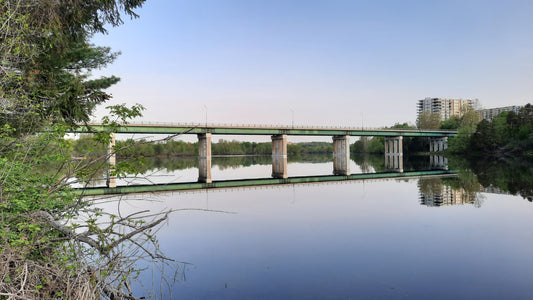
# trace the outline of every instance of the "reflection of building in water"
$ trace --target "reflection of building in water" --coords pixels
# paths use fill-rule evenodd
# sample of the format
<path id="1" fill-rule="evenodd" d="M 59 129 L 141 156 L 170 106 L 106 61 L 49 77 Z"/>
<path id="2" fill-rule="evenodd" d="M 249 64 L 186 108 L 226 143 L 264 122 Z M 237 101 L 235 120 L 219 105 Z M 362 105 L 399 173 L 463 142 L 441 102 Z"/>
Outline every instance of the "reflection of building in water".
<path id="1" fill-rule="evenodd" d="M 462 189 L 453 189 L 452 187 L 445 185 L 438 179 L 420 179 L 418 183 L 420 193 L 420 197 L 419 195 L 421 205 L 424 205 L 432 207 L 445 206 L 469 204 L 474 204 L 475 199 L 472 197 Z"/>
<path id="2" fill-rule="evenodd" d="M 507 191 L 502 190 L 499 188 L 495 187 L 491 185 L 487 187 L 481 187 L 483 188 L 479 191 L 482 192 L 486 193 L 501 194 L 505 194 L 510 195 L 511 193 Z"/>
<path id="3" fill-rule="evenodd" d="M 429 194 L 425 194 L 421 193 L 420 196 L 420 200 L 422 205 L 431 206 L 444 206 L 455 205 L 472 204 L 474 203 L 473 199 L 467 199 L 470 197 L 466 197 L 462 190 L 453 190 L 451 187 L 443 185 L 441 191 Z"/>

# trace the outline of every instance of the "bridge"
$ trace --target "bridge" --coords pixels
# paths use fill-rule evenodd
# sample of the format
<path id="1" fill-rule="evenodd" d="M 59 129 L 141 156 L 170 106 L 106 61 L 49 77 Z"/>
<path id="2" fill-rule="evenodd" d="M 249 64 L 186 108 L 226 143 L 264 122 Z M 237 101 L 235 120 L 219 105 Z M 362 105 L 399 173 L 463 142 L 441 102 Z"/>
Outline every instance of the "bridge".
<path id="1" fill-rule="evenodd" d="M 426 137 L 430 138 L 429 152 L 446 150 L 447 138 L 455 135 L 458 131 L 448 130 L 422 129 L 378 128 L 326 127 L 275 125 L 251 125 L 215 124 L 189 124 L 141 123 L 139 124 L 128 124 L 119 127 L 117 133 L 144 134 L 165 134 L 169 135 L 194 134 L 198 135 L 199 161 L 199 182 L 211 183 L 211 141 L 212 135 L 270 135 L 272 142 L 272 178 L 287 178 L 287 136 L 331 136 L 333 140 L 334 175 L 351 175 L 349 166 L 350 158 L 349 140 L 350 136 L 383 136 L 385 140 L 385 163 L 388 169 L 403 173 L 403 137 Z M 80 133 L 104 131 L 106 127 L 100 123 L 89 123 L 88 126 L 81 126 L 74 131 Z M 109 162 L 112 167 L 116 160 L 114 152 L 110 151 Z M 116 187 L 115 179 L 109 176 L 108 181 L 108 187 Z M 114 146 L 115 138 L 113 133 L 110 148 Z"/>
<path id="2" fill-rule="evenodd" d="M 305 136 L 378 136 L 393 137 L 397 136 L 414 137 L 449 137 L 457 134 L 457 130 L 417 129 L 379 128 L 357 128 L 338 126 L 307 126 L 273 125 L 241 124 L 211 124 L 189 123 L 139 123 L 135 124 L 126 124 L 118 129 L 118 133 L 147 134 L 204 134 L 208 133 L 220 135 L 282 135 Z M 101 131 L 105 127 L 100 123 L 87 123 L 92 131 Z M 81 126 L 75 132 L 90 132 L 86 127 Z"/>

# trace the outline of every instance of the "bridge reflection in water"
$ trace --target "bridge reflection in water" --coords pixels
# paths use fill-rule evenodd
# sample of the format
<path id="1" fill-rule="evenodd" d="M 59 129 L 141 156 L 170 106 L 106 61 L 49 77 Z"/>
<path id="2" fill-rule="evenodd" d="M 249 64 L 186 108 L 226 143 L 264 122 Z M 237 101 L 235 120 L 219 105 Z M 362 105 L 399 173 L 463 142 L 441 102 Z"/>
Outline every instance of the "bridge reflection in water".
<path id="1" fill-rule="evenodd" d="M 169 124 L 129 124 L 118 128 L 118 133 L 159 134 L 196 134 L 198 138 L 199 175 L 198 180 L 207 183 L 211 183 L 211 138 L 213 134 L 228 135 L 270 135 L 272 140 L 272 151 L 273 165 L 272 177 L 277 178 L 286 178 L 287 140 L 287 136 L 331 136 L 333 140 L 334 167 L 333 174 L 338 175 L 350 175 L 350 150 L 349 143 L 350 136 L 383 136 L 385 141 L 385 159 L 390 171 L 403 172 L 403 137 L 427 137 L 430 142 L 429 152 L 433 152 L 445 150 L 447 138 L 458 133 L 452 130 L 416 129 L 402 129 L 398 128 L 386 129 L 372 129 L 341 127 L 274 126 L 206 124 L 205 125 Z M 80 126 L 75 132 L 91 132 L 106 131 L 105 125 L 92 123 L 87 126 Z M 107 186 L 111 188 L 116 187 L 116 178 L 109 172 L 107 182 Z M 111 150 L 108 154 L 109 163 L 112 167 L 115 163 L 115 152 Z M 109 149 L 114 149 L 112 142 Z M 111 139 L 114 141 L 114 132 Z"/>
<path id="2" fill-rule="evenodd" d="M 269 178 L 249 179 L 227 180 L 213 181 L 208 183 L 204 182 L 190 182 L 161 184 L 143 185 L 136 185 L 118 186 L 113 188 L 101 187 L 78 188 L 76 191 L 79 195 L 86 196 L 111 195 L 139 193 L 178 191 L 188 191 L 213 189 L 241 188 L 297 184 L 330 183 L 337 183 L 349 181 L 381 180 L 394 179 L 419 178 L 441 176 L 456 176 L 455 171 L 443 170 L 430 170 L 428 171 L 396 172 L 368 173 L 344 175 L 308 176 L 304 176 L 281 178 Z"/>

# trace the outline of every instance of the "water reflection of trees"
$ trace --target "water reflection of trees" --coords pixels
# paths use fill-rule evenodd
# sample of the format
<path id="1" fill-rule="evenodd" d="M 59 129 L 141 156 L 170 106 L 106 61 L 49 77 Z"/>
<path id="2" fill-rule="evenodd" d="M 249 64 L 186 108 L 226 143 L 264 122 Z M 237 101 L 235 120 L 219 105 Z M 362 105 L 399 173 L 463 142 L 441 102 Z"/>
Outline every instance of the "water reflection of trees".
<path id="1" fill-rule="evenodd" d="M 360 168 L 363 173 L 381 172 L 385 172 L 385 165 L 384 156 L 381 154 L 373 155 L 375 154 L 355 154 L 351 158 Z"/>
<path id="2" fill-rule="evenodd" d="M 198 158 L 194 156 L 184 156 L 180 157 L 149 157 L 141 159 L 131 158 L 119 158 L 118 163 L 129 163 L 135 165 L 136 175 L 148 175 L 157 170 L 165 170 L 169 172 L 183 170 L 198 167 Z M 247 167 L 255 165 L 272 165 L 272 157 L 269 155 L 260 156 L 256 155 L 242 155 L 238 156 L 212 156 L 212 166 L 217 167 L 221 170 L 232 169 L 243 167 Z M 318 163 L 331 162 L 333 159 L 331 155 L 320 155 L 300 156 L 296 155 L 288 157 L 288 163 L 294 163 L 298 162 L 303 163 Z M 105 185 L 105 178 L 107 170 L 107 165 L 102 165 L 93 171 L 93 176 L 90 180 L 90 186 Z"/>
<path id="3" fill-rule="evenodd" d="M 476 175 L 476 179 L 483 188 L 484 186 L 484 191 L 496 191 L 502 193 L 509 193 L 513 195 L 519 195 L 533 203 L 533 162 L 510 158 L 502 158 L 498 160 L 491 159 L 491 160 L 486 159 L 468 160 L 454 159 L 454 168 L 463 170 L 470 169 Z"/>
<path id="4" fill-rule="evenodd" d="M 519 195 L 533 202 L 533 162 L 510 159 L 503 160 L 467 160 L 460 158 L 454 157 L 449 160 L 450 164 L 449 169 L 457 172 L 458 178 L 426 179 L 419 182 L 420 194 L 442 193 L 442 185 L 448 186 L 453 190 L 462 190 L 462 199 L 467 202 L 481 205 L 482 200 L 478 194 L 480 192 L 490 192 L 507 193 L 515 195 Z M 198 157 L 153 157 L 145 159 L 137 168 L 140 174 L 147 174 L 156 170 L 164 169 L 168 171 L 181 170 L 198 167 Z M 222 170 L 255 165 L 269 165 L 273 162 L 271 156 L 214 156 L 211 164 Z M 363 173 L 386 172 L 383 155 L 355 155 L 350 158 L 360 167 Z M 404 161 L 404 171 L 415 171 L 432 169 L 429 156 L 405 156 Z M 288 161 L 293 163 L 297 162 L 312 163 L 332 162 L 332 155 L 311 155 L 309 156 L 289 156 Z M 106 169 L 94 173 L 96 178 L 104 178 Z M 97 183 L 103 184 L 103 181 Z"/>
<path id="5" fill-rule="evenodd" d="M 148 174 L 156 170 L 165 170 L 170 172 L 198 167 L 198 158 L 194 156 L 182 156 L 180 157 L 148 157 L 138 161 L 131 158 L 120 158 L 118 162 L 127 162 L 135 164 L 137 172 L 142 175 Z M 254 165 L 268 165 L 272 164 L 272 157 L 269 155 L 248 155 L 230 156 L 212 156 L 212 167 L 216 166 L 221 170 L 232 168 L 246 167 Z M 386 172 L 385 162 L 382 154 L 375 155 L 371 154 L 365 154 L 361 155 L 353 155 L 351 158 L 360 168 L 363 173 Z M 429 156 L 404 156 L 404 171 L 410 171 L 427 170 L 432 169 Z M 333 161 L 332 155 L 289 155 L 288 160 L 289 163 L 328 163 Z M 106 170 L 102 169 L 95 173 L 97 178 L 104 178 Z"/>
<path id="6" fill-rule="evenodd" d="M 385 160 L 383 154 L 354 154 L 351 158 L 361 169 L 362 173 L 382 172 L 386 172 Z M 403 171 L 410 171 L 431 170 L 436 168 L 431 161 L 431 156 L 425 155 L 405 155 L 403 158 Z"/>
<path id="7" fill-rule="evenodd" d="M 459 157 L 455 157 L 450 160 L 450 168 L 456 171 L 458 176 L 449 178 L 440 178 L 420 179 L 418 184 L 419 186 L 422 204 L 430 206 L 436 206 L 462 204 L 470 203 L 478 207 L 482 205 L 483 201 L 482 193 L 493 193 L 519 195 L 533 203 L 533 162 L 516 159 L 504 158 L 498 160 L 488 159 L 467 160 Z"/>

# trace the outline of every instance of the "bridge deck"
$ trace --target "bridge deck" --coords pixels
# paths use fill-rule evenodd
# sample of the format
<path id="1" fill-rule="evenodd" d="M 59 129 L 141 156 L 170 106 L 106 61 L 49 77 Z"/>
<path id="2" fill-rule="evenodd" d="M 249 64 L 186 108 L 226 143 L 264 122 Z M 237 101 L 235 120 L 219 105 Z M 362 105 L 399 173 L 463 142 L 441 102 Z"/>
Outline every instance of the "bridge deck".
<path id="1" fill-rule="evenodd" d="M 187 124 L 128 124 L 119 128 L 119 133 L 154 134 L 196 134 L 209 133 L 221 135 L 277 135 L 322 136 L 347 135 L 352 136 L 388 136 L 425 137 L 447 137 L 456 135 L 457 131 L 424 129 L 389 129 L 385 128 L 379 129 L 369 128 L 331 127 L 286 126 L 254 125 L 243 125 Z M 79 127 L 75 132 L 82 132 L 99 131 L 103 130 L 102 124 L 96 123 L 89 123 L 90 130 L 83 126 Z"/>

